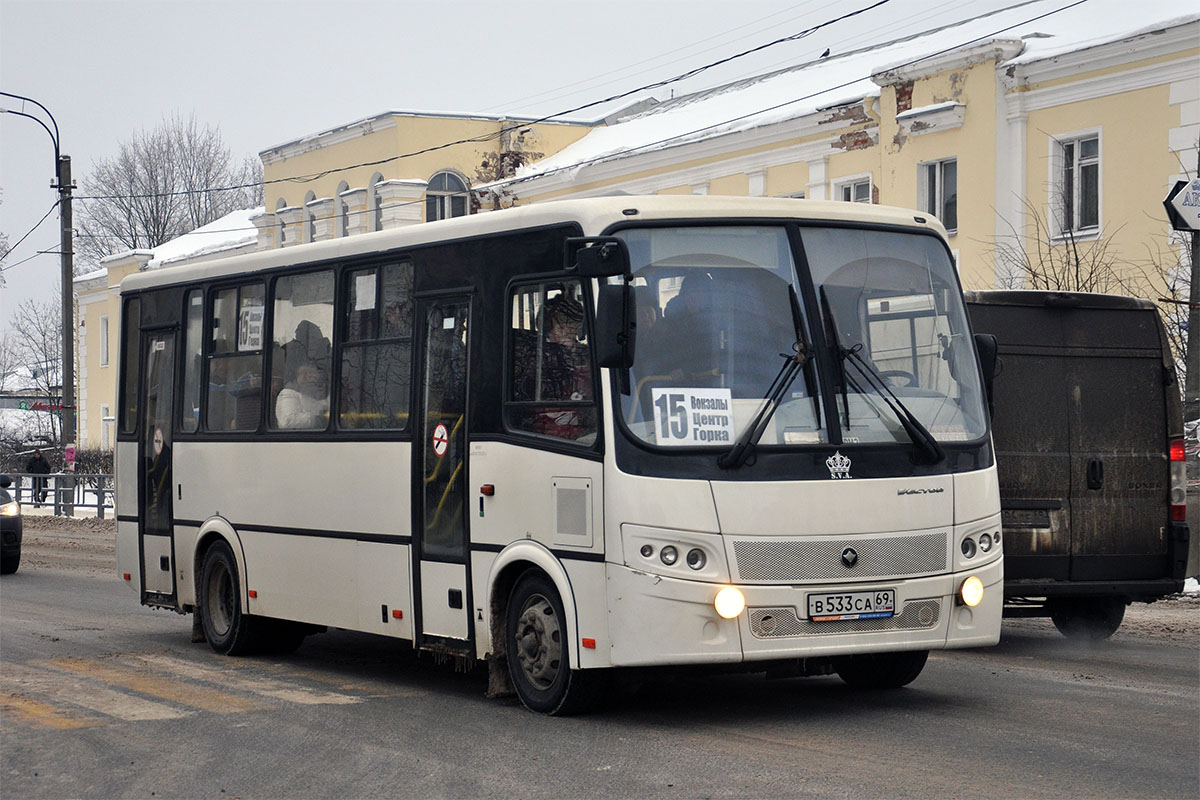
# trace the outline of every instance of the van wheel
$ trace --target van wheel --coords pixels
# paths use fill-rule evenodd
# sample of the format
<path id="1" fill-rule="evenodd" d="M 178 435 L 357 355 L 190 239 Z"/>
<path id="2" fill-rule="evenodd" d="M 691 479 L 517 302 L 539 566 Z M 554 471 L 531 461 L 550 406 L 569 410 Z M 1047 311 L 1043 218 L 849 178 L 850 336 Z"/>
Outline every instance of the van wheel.
<path id="1" fill-rule="evenodd" d="M 598 678 L 595 672 L 570 669 L 567 638 L 568 634 L 562 602 L 552 582 L 540 572 L 531 569 L 519 578 L 510 594 L 506 617 L 506 653 L 509 670 L 516 693 L 526 707 L 537 712 L 553 715 L 565 715 L 582 712 L 593 704 L 598 694 Z"/>
<path id="2" fill-rule="evenodd" d="M 241 605 L 241 591 L 236 562 L 229 546 L 221 540 L 209 548 L 204 557 L 198 589 L 198 608 L 205 637 L 212 649 L 225 655 L 239 655 L 251 652 L 260 644 L 261 627 L 256 619 L 243 613 Z"/>
<path id="3" fill-rule="evenodd" d="M 1048 602 L 1051 620 L 1060 633 L 1071 639 L 1098 641 L 1110 638 L 1118 629 L 1123 620 L 1127 601 L 1119 597 L 1085 597 L 1083 598 L 1064 598 L 1054 599 Z"/>
<path id="4" fill-rule="evenodd" d="M 21 555 L 19 551 L 13 555 L 0 558 L 0 574 L 12 574 L 18 571 Z"/>
<path id="5" fill-rule="evenodd" d="M 834 668 L 841 679 L 849 686 L 859 689 L 895 689 L 905 686 L 917 678 L 925 666 L 928 656 L 928 651 L 909 651 L 905 652 L 868 654 L 841 657 L 834 660 Z"/>

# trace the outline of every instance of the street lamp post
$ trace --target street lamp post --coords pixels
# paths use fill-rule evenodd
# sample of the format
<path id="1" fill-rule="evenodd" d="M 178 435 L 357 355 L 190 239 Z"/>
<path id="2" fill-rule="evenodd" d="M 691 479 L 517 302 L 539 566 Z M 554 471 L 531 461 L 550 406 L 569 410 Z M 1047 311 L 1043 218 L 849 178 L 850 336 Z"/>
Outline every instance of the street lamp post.
<path id="1" fill-rule="evenodd" d="M 60 220 L 61 313 L 62 347 L 61 381 L 62 385 L 61 432 L 64 447 L 74 444 L 76 435 L 76 405 L 74 383 L 74 351 L 75 333 L 73 307 L 73 238 L 71 157 L 60 153 L 60 140 L 57 123 L 48 109 L 36 100 L 7 92 L 0 92 L 1 96 L 32 104 L 41 110 L 50 120 L 53 130 L 38 117 L 20 110 L 4 108 L 0 111 L 32 119 L 43 127 L 51 137 L 54 146 L 56 183 L 51 186 L 58 189 L 60 196 Z M 73 515 L 73 481 L 68 480 L 64 506 L 67 515 Z"/>

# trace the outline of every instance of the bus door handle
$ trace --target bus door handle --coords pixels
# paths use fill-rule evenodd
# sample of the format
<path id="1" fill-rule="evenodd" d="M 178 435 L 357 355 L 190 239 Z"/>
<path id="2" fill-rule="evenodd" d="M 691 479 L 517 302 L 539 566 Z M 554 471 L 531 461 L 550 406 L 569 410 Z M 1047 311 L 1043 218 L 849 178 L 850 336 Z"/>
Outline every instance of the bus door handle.
<path id="1" fill-rule="evenodd" d="M 1103 485 L 1103 472 L 1104 474 L 1103 462 L 1099 459 L 1091 459 L 1088 463 L 1086 476 L 1088 489 L 1095 490 L 1101 489 Z"/>

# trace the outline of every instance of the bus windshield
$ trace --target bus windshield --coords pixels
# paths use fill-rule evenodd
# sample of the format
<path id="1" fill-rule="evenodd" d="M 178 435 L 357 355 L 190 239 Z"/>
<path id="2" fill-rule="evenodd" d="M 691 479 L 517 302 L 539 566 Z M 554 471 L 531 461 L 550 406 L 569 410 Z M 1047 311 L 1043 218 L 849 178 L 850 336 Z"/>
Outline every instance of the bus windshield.
<path id="1" fill-rule="evenodd" d="M 637 343 L 629 394 L 621 398 L 625 428 L 645 444 L 661 447 L 730 447 L 757 417 L 762 431 L 756 446 L 788 446 L 830 443 L 914 443 L 912 419 L 939 443 L 976 440 L 986 433 L 984 401 L 966 318 L 948 253 L 937 237 L 896 231 L 845 227 L 803 227 L 798 230 L 804 259 L 798 261 L 784 225 L 634 228 L 619 232 L 631 251 L 638 316 Z M 803 366 L 790 372 L 765 425 L 761 422 L 768 393 L 790 360 Z"/>

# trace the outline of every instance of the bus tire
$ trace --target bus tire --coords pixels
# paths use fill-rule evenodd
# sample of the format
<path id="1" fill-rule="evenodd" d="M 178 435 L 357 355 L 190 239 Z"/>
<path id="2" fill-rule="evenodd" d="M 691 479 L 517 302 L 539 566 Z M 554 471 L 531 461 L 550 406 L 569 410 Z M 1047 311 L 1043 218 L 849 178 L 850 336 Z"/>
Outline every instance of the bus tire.
<path id="1" fill-rule="evenodd" d="M 532 711 L 552 715 L 566 715 L 583 712 L 593 705 L 599 694 L 599 677 L 595 671 L 586 672 L 569 667 L 568 634 L 562 602 L 552 581 L 539 571 L 529 570 L 517 580 L 510 594 L 506 617 L 505 645 L 509 670 L 516 693 L 524 705 Z"/>
<path id="2" fill-rule="evenodd" d="M 20 563 L 21 555 L 19 551 L 13 555 L 0 558 L 0 574 L 12 574 L 18 571 Z"/>
<path id="3" fill-rule="evenodd" d="M 867 654 L 842 657 L 835 659 L 834 668 L 838 675 L 850 687 L 860 689 L 898 689 L 910 683 L 917 678 L 925 666 L 928 656 L 928 651 L 908 651 L 904 652 Z"/>
<path id="4" fill-rule="evenodd" d="M 231 549 L 224 541 L 218 541 L 207 550 L 204 557 L 198 589 L 198 607 L 205 638 L 214 651 L 227 655 L 240 655 L 252 652 L 262 643 L 259 621 L 243 612 L 241 601 L 241 590 L 236 561 Z"/>
<path id="5" fill-rule="evenodd" d="M 1055 598 L 1048 603 L 1051 620 L 1060 633 L 1068 638 L 1081 640 L 1098 641 L 1110 638 L 1118 629 L 1123 620 L 1127 602 L 1121 597 L 1082 597 L 1080 598 Z"/>

